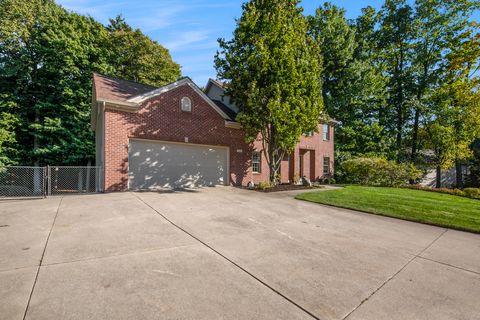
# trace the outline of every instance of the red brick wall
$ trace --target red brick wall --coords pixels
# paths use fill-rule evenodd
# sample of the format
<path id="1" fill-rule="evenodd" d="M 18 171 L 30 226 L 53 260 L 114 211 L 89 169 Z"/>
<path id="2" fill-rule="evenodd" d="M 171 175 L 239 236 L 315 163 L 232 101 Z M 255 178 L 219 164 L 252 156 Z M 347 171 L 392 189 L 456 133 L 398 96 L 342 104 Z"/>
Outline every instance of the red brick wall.
<path id="1" fill-rule="evenodd" d="M 243 131 L 238 129 L 225 128 L 225 119 L 188 85 L 183 85 L 145 102 L 136 113 L 115 110 L 107 107 L 105 114 L 105 191 L 122 191 L 127 189 L 128 183 L 128 148 L 129 138 L 139 138 L 177 142 L 185 142 L 185 137 L 189 138 L 188 143 L 211 145 L 226 146 L 230 148 L 230 182 L 235 185 L 246 185 L 250 181 L 260 181 L 267 180 L 269 170 L 262 170 L 262 174 L 251 175 L 251 157 L 252 147 L 245 144 Z M 185 96 L 189 97 L 192 102 L 192 112 L 183 112 L 180 108 L 180 99 Z M 262 166 L 267 164 L 263 160 Z"/>
<path id="2" fill-rule="evenodd" d="M 312 180 L 328 177 L 323 174 L 323 157 L 329 157 L 330 159 L 331 176 L 333 176 L 334 160 L 334 127 L 330 125 L 330 139 L 326 141 L 323 141 L 322 130 L 323 125 L 319 123 L 318 130 L 319 132 L 310 137 L 302 136 L 299 143 L 296 147 L 294 153 L 294 167 L 295 173 L 299 174 L 300 166 L 299 162 L 300 150 L 309 150 L 304 156 L 304 175 Z M 310 155 L 311 151 L 315 155 Z"/>
<path id="3" fill-rule="evenodd" d="M 128 148 L 129 138 L 138 138 L 177 142 L 185 142 L 186 136 L 189 143 L 211 145 L 226 146 L 230 148 L 230 183 L 234 185 L 247 185 L 250 180 L 255 183 L 268 180 L 269 172 L 267 163 L 262 152 L 262 169 L 260 174 L 253 174 L 251 170 L 251 153 L 254 148 L 260 152 L 262 148 L 261 141 L 257 140 L 250 146 L 245 144 L 243 131 L 238 129 L 225 128 L 225 119 L 189 86 L 186 84 L 146 101 L 137 112 L 126 112 L 107 107 L 105 111 L 105 191 L 122 191 L 127 189 L 128 183 Z M 302 137 L 299 147 L 315 148 L 315 172 L 321 173 L 323 154 L 329 154 L 333 162 L 333 138 L 328 142 L 321 141 L 321 133 L 309 138 Z M 182 112 L 180 108 L 180 99 L 185 96 L 189 97 L 192 102 L 192 112 Z M 298 145 L 294 154 L 298 156 Z"/>

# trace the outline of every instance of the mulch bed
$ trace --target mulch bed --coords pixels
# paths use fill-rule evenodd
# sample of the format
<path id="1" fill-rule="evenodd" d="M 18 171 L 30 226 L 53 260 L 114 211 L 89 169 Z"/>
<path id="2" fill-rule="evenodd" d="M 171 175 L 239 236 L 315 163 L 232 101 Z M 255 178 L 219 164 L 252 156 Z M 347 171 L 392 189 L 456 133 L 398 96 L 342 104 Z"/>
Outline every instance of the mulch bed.
<path id="1" fill-rule="evenodd" d="M 274 187 L 265 189 L 266 190 L 256 189 L 250 189 L 247 187 L 242 187 L 242 188 L 259 192 L 263 192 L 266 193 L 284 191 L 301 190 L 316 189 L 323 188 L 320 186 L 306 186 L 302 185 L 286 184 L 279 184 Z"/>

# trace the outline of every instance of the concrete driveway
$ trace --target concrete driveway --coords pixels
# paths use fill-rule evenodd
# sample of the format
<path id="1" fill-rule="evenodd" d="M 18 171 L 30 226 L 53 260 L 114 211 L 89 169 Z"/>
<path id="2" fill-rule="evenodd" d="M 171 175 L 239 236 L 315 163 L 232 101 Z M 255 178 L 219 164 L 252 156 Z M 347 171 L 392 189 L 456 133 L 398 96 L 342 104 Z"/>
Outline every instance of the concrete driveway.
<path id="1" fill-rule="evenodd" d="M 0 202 L 0 319 L 289 319 L 480 319 L 480 236 L 456 231 L 298 201 L 288 193 L 265 194 L 225 187 L 170 193 L 120 193 L 63 197 L 24 201 Z"/>

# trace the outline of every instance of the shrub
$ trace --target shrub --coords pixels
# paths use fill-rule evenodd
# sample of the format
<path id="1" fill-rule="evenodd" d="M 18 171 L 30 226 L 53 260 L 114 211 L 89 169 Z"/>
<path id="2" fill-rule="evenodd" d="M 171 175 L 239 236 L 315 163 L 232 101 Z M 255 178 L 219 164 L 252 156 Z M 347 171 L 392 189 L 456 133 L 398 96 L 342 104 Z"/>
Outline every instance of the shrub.
<path id="1" fill-rule="evenodd" d="M 366 185 L 381 186 L 397 186 L 406 184 L 410 180 L 418 180 L 421 176 L 421 171 L 411 164 L 400 164 L 381 158 L 355 158 L 343 162 L 341 166 L 344 173 L 345 182 L 349 183 Z"/>
<path id="2" fill-rule="evenodd" d="M 333 178 L 323 178 L 319 180 L 319 183 L 324 184 L 335 184 L 336 182 L 337 181 Z"/>
<path id="3" fill-rule="evenodd" d="M 460 189 L 438 188 L 433 188 L 422 186 L 417 185 L 414 185 L 410 186 L 405 186 L 406 188 L 418 190 L 442 193 L 458 196 L 466 197 L 474 199 L 480 199 L 480 188 L 470 188 Z"/>
<path id="4" fill-rule="evenodd" d="M 480 199 L 480 188 L 464 188 L 463 191 L 467 197 L 476 199 Z"/>
<path id="5" fill-rule="evenodd" d="M 260 190 L 265 190 L 270 188 L 274 186 L 273 185 L 270 181 L 262 181 L 257 184 L 256 188 Z"/>

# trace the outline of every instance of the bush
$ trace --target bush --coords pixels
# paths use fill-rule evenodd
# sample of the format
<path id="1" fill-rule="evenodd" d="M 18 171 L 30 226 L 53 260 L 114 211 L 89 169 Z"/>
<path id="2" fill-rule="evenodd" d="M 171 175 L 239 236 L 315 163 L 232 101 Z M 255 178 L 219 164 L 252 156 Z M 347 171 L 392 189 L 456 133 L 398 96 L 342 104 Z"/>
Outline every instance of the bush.
<path id="1" fill-rule="evenodd" d="M 467 197 L 476 199 L 480 199 L 480 188 L 464 188 L 463 191 Z"/>
<path id="2" fill-rule="evenodd" d="M 406 186 L 406 188 L 418 190 L 442 193 L 458 196 L 466 197 L 474 199 L 480 199 L 480 188 L 470 188 L 460 189 L 438 188 L 433 188 L 422 186 L 417 185 L 414 185 L 410 186 Z"/>
<path id="3" fill-rule="evenodd" d="M 333 178 L 323 178 L 318 181 L 322 184 L 335 184 L 336 182 L 337 181 Z"/>
<path id="4" fill-rule="evenodd" d="M 344 173 L 344 179 L 346 183 L 351 183 L 355 184 L 379 186 L 398 186 L 406 184 L 410 180 L 418 180 L 422 175 L 421 171 L 411 164 L 400 164 L 381 158 L 355 158 L 343 162 L 341 166 Z"/>
<path id="5" fill-rule="evenodd" d="M 262 181 L 257 184 L 256 188 L 260 190 L 265 190 L 273 187 L 273 184 L 269 181 Z"/>

